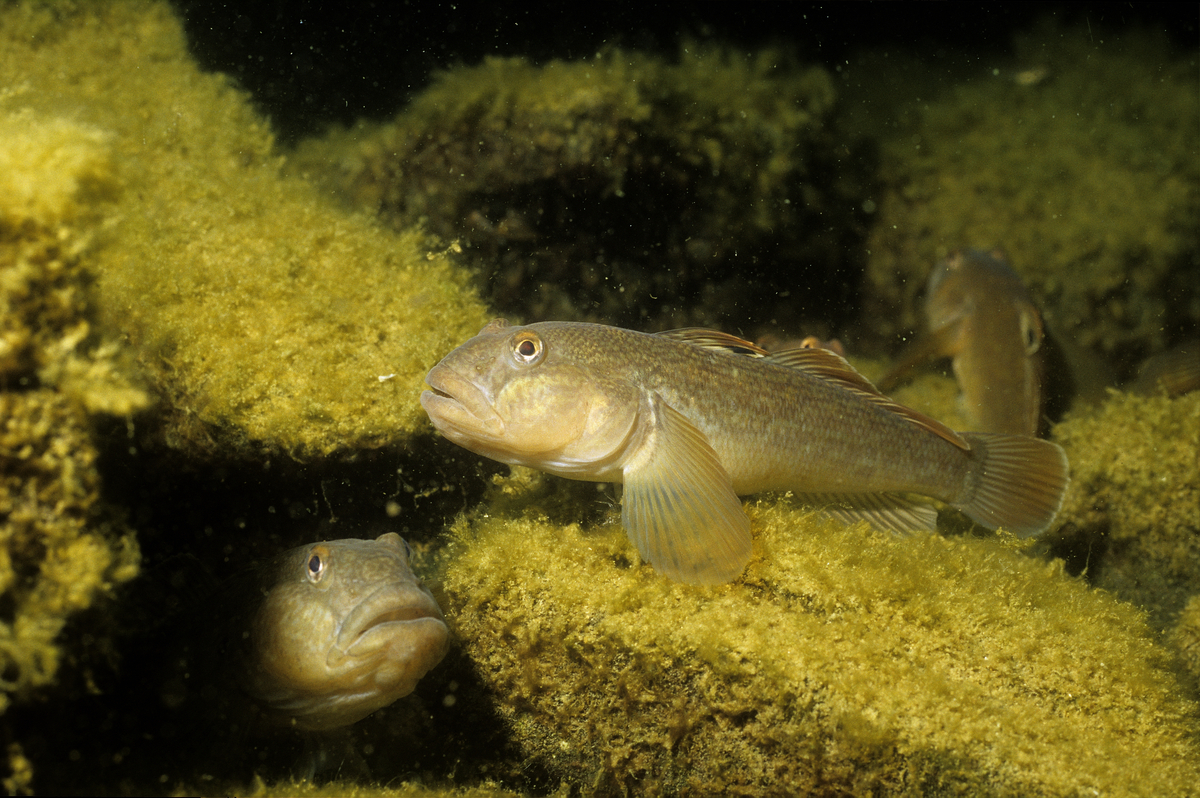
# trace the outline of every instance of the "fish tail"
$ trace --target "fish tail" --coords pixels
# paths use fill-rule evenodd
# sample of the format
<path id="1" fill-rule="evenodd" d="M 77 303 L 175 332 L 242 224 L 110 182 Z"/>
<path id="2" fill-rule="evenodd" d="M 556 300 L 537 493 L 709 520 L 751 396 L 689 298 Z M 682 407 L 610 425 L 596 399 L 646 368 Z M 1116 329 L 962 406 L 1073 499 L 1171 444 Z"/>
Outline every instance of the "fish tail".
<path id="1" fill-rule="evenodd" d="M 1061 447 L 1051 442 L 1031 437 L 989 433 L 965 433 L 961 436 L 970 444 L 973 465 L 962 494 L 952 504 L 979 523 L 993 529 L 1002 527 L 1022 537 L 1038 535 L 1049 527 L 1061 507 L 1065 491 L 1069 481 L 1067 457 Z"/>

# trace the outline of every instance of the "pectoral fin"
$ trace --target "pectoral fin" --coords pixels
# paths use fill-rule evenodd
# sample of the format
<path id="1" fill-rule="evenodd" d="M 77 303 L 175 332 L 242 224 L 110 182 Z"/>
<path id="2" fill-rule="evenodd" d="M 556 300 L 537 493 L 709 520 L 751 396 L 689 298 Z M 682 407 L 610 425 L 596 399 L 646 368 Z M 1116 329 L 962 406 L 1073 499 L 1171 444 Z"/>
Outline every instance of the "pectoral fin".
<path id="1" fill-rule="evenodd" d="M 884 392 L 889 392 L 908 379 L 918 366 L 930 361 L 945 357 L 955 357 L 963 348 L 963 335 L 966 325 L 963 317 L 958 317 L 935 329 L 917 338 L 915 342 L 903 350 L 893 368 L 877 382 L 878 389 Z"/>
<path id="2" fill-rule="evenodd" d="M 622 502 L 622 524 L 644 560 L 670 579 L 691 584 L 722 584 L 740 575 L 751 555 L 750 523 L 733 489 L 731 480 L 705 436 L 685 417 L 656 395 L 646 401 L 647 430 L 641 446 L 624 469 L 624 492 Z"/>

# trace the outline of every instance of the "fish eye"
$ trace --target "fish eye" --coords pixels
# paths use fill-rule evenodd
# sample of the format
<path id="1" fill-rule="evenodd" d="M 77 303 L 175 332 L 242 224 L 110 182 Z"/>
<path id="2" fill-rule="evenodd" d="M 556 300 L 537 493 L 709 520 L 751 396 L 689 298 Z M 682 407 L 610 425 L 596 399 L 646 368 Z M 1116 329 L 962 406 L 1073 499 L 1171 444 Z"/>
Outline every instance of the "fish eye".
<path id="1" fill-rule="evenodd" d="M 1031 355 L 1038 351 L 1042 342 L 1044 334 L 1040 317 L 1036 312 L 1022 311 L 1019 318 L 1021 333 L 1027 354 Z"/>
<path id="2" fill-rule="evenodd" d="M 328 550 L 323 546 L 318 546 L 310 550 L 309 557 L 305 566 L 305 573 L 310 582 L 315 584 L 321 580 L 326 570 L 328 558 Z"/>
<path id="3" fill-rule="evenodd" d="M 512 356 L 518 365 L 535 365 L 543 359 L 545 354 L 545 347 L 540 337 L 535 332 L 524 330 L 513 336 L 511 348 Z"/>

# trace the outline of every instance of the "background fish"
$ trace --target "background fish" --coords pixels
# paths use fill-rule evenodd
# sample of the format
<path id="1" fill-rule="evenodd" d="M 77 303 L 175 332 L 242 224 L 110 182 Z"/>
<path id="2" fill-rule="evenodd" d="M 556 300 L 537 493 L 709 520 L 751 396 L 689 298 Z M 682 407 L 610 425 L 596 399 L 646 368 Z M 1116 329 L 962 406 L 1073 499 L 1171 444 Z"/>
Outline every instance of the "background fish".
<path id="1" fill-rule="evenodd" d="M 1193 339 L 1147 358 L 1140 367 L 1136 378 L 1130 387 L 1132 391 L 1146 395 L 1164 394 L 1168 396 L 1179 396 L 1200 389 L 1200 339 Z"/>
<path id="2" fill-rule="evenodd" d="M 827 349 L 844 358 L 846 354 L 844 346 L 838 338 L 824 340 L 814 335 L 809 335 L 801 339 L 783 339 L 775 335 L 768 334 L 760 337 L 758 344 L 762 349 L 762 355 L 770 351 L 777 351 L 795 348 L 820 348 Z"/>
<path id="3" fill-rule="evenodd" d="M 1014 434 L 1037 435 L 1042 418 L 1043 332 L 1042 317 L 1024 283 L 1000 253 L 968 249 L 956 251 L 938 265 L 929 276 L 925 309 L 930 331 L 901 355 L 899 364 L 879 382 L 880 391 L 890 391 L 919 364 L 940 357 L 952 357 L 953 369 L 962 393 L 965 410 L 976 430 Z"/>
<path id="4" fill-rule="evenodd" d="M 317 543 L 287 551 L 265 575 L 266 594 L 250 622 L 242 683 L 249 694 L 275 713 L 301 729 L 328 729 L 351 724 L 413 691 L 419 680 L 443 658 L 448 649 L 449 633 L 435 599 L 409 567 L 407 545 L 395 532 L 370 540 L 346 539 Z"/>
<path id="5" fill-rule="evenodd" d="M 391 532 L 372 540 L 348 539 L 312 543 L 257 561 L 251 545 L 215 562 L 181 554 L 160 561 L 127 587 L 117 623 L 122 628 L 121 665 L 113 680 L 82 700 L 138 710 L 106 714 L 103 727 L 61 723 L 59 742 L 99 758 L 114 739 L 139 739 L 142 744 L 120 755 L 135 772 L 218 766 L 239 778 L 311 778 L 318 773 L 367 773 L 355 741 L 356 721 L 409 693 L 447 652 L 449 633 L 435 600 L 409 567 L 408 546 Z M 420 711 L 407 707 L 392 716 L 419 722 Z"/>
<path id="6" fill-rule="evenodd" d="M 1027 437 L 958 433 L 881 395 L 839 356 L 822 348 L 799 348 L 768 354 L 752 343 L 719 332 L 693 329 L 648 334 L 595 324 L 549 322 L 514 328 L 497 319 L 431 369 L 421 401 L 435 426 L 450 440 L 483 456 L 575 479 L 623 483 L 622 523 L 644 559 L 672 580 L 713 585 L 737 577 L 751 556 L 749 523 L 737 495 L 781 489 L 824 495 L 837 515 L 892 530 L 933 529 L 937 515 L 930 506 L 911 503 L 899 493 L 916 493 L 948 502 L 983 525 L 1031 536 L 1047 528 L 1059 508 L 1067 481 L 1066 457 L 1057 445 Z"/>

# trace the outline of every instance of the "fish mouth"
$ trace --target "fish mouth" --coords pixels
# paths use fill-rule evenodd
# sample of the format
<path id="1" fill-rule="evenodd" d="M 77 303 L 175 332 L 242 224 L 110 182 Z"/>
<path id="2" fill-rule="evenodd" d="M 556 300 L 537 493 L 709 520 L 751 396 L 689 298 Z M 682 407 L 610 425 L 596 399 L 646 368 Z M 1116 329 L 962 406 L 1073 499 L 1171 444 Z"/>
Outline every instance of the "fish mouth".
<path id="1" fill-rule="evenodd" d="M 440 364 L 430 370 L 425 380 L 431 389 L 422 392 L 420 401 L 434 425 L 445 437 L 469 449 L 466 442 L 480 439 L 499 440 L 504 436 L 504 423 L 493 408 L 486 393 L 475 384 L 444 365 Z"/>
<path id="2" fill-rule="evenodd" d="M 409 636 L 419 639 L 448 636 L 441 611 L 433 597 L 423 588 L 408 582 L 398 582 L 383 585 L 370 594 L 352 610 L 341 625 L 330 653 L 330 658 L 363 657 L 390 646 L 396 637 Z"/>

